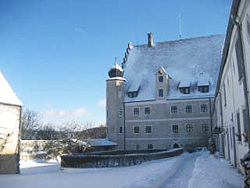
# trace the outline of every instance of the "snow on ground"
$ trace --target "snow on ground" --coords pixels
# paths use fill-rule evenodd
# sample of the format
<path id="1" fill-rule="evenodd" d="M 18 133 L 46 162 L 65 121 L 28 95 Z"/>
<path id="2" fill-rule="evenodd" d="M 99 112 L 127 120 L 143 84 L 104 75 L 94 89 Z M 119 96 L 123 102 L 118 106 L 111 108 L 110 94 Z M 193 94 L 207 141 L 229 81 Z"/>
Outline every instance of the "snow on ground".
<path id="1" fill-rule="evenodd" d="M 71 187 L 85 187 L 89 188 L 96 187 L 107 187 L 111 188 L 126 187 L 159 187 L 163 188 L 174 187 L 203 188 L 213 187 L 220 188 L 243 187 L 243 176 L 237 173 L 237 170 L 229 165 L 228 162 L 222 159 L 211 156 L 206 151 L 204 152 L 190 154 L 186 153 L 176 157 L 147 162 L 140 165 L 127 167 L 106 168 L 94 169 L 84 169 L 60 168 L 60 164 L 54 162 L 44 163 L 31 161 L 21 162 L 21 175 L 0 175 L 0 187 L 3 188 L 53 188 L 58 187 L 62 188 Z"/>

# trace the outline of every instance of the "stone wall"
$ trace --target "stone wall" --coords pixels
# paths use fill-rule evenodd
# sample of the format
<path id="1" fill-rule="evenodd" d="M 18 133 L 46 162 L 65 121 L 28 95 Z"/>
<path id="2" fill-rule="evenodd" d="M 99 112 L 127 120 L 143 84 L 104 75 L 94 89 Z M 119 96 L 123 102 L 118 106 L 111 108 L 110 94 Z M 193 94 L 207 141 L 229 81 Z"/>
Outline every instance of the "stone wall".
<path id="1" fill-rule="evenodd" d="M 123 152 L 126 154 L 121 154 L 121 152 L 113 153 L 105 153 L 107 154 L 99 153 L 89 154 L 69 155 L 65 155 L 61 157 L 61 166 L 63 167 L 78 168 L 93 168 L 112 167 L 127 166 L 136 165 L 141 163 L 147 161 L 155 160 L 165 158 L 177 156 L 183 153 L 183 149 L 179 148 L 180 149 L 175 149 L 167 151 L 162 151 L 150 153 L 147 152 L 143 153 L 131 153 L 127 151 Z"/>

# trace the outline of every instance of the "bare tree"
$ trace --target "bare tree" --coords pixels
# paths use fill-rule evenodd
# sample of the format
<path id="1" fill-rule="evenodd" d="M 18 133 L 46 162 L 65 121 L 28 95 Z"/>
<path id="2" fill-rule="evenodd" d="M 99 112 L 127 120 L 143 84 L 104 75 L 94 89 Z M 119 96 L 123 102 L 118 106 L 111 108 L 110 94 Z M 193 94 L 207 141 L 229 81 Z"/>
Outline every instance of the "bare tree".
<path id="1" fill-rule="evenodd" d="M 27 109 L 22 113 L 21 128 L 21 138 L 24 139 L 36 139 L 36 132 L 42 125 L 40 121 L 40 117 L 39 113 L 28 109 Z"/>

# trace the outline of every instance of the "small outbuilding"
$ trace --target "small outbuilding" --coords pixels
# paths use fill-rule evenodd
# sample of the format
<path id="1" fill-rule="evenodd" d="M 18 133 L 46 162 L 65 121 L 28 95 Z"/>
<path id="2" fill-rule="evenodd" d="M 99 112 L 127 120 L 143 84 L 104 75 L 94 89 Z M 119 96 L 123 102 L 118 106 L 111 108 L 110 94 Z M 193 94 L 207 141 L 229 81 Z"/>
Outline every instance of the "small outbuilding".
<path id="1" fill-rule="evenodd" d="M 19 165 L 20 143 L 20 133 L 21 115 L 22 107 L 23 105 L 1 72 L 0 73 L 0 174 L 20 173 Z"/>

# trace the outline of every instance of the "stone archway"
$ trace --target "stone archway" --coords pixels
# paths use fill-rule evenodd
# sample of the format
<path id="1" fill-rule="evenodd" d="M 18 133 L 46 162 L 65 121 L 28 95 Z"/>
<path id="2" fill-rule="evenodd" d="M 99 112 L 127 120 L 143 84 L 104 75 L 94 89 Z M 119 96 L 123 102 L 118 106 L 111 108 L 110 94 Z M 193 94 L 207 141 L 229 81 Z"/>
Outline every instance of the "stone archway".
<path id="1" fill-rule="evenodd" d="M 176 143 L 174 143 L 172 147 L 173 148 L 179 148 L 179 145 Z"/>

